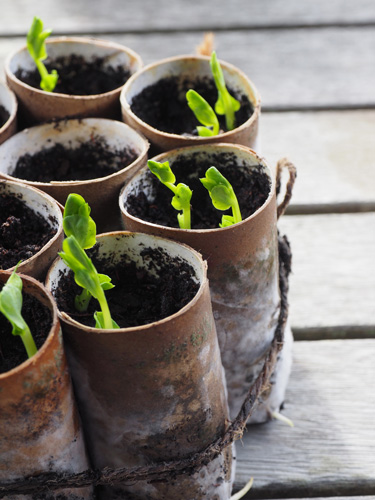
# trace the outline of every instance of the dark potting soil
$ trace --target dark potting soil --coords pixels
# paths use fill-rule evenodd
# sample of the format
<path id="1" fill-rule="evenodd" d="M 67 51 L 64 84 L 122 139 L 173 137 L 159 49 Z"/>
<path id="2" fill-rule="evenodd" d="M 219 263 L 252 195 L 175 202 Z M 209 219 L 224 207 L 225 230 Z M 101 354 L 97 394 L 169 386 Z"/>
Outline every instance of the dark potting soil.
<path id="1" fill-rule="evenodd" d="M 42 346 L 48 335 L 52 325 L 52 316 L 48 308 L 31 295 L 23 294 L 22 316 L 28 325 L 31 331 L 38 350 Z M 28 359 L 27 354 L 20 336 L 12 334 L 12 327 L 8 320 L 0 313 L 0 373 L 6 372 L 16 367 Z M 0 290 L 4 287 L 1 283 Z"/>
<path id="2" fill-rule="evenodd" d="M 96 136 L 92 136 L 90 141 L 85 142 L 76 148 L 69 148 L 59 143 L 33 154 L 25 154 L 18 159 L 16 166 L 11 175 L 24 180 L 43 182 L 57 181 L 86 180 L 103 177 L 117 172 L 123 169 L 132 163 L 137 158 L 138 154 L 130 147 L 119 150 L 115 150 L 108 145 L 104 137 Z"/>
<path id="3" fill-rule="evenodd" d="M 231 210 L 221 211 L 214 208 L 208 192 L 198 179 L 204 177 L 207 169 L 214 165 L 231 183 L 239 203 L 243 220 L 248 217 L 264 204 L 270 192 L 270 184 L 269 179 L 262 166 L 253 167 L 250 174 L 246 169 L 241 168 L 234 154 L 221 152 L 204 158 L 196 152 L 188 158 L 182 155 L 178 156 L 170 165 L 176 177 L 176 184 L 181 182 L 186 184 L 192 189 L 193 193 L 191 200 L 191 229 L 205 229 L 218 228 L 223 214 L 232 215 Z M 146 221 L 170 227 L 178 227 L 177 212 L 171 205 L 172 193 L 168 188 L 161 184 L 151 172 L 148 177 L 151 179 L 153 196 L 152 200 L 147 198 L 143 189 L 137 196 L 129 195 L 125 205 L 130 214 Z"/>
<path id="4" fill-rule="evenodd" d="M 107 59 L 98 57 L 87 62 L 81 55 L 72 54 L 72 55 L 57 58 L 53 60 L 46 59 L 45 65 L 50 73 L 53 69 L 57 70 L 59 77 L 56 87 L 53 92 L 74 95 L 93 95 L 105 93 L 113 90 L 121 86 L 127 81 L 130 76 L 130 70 L 122 66 L 112 67 L 107 65 Z M 38 70 L 28 71 L 20 69 L 14 74 L 18 79 L 35 88 L 40 89 L 40 76 Z"/>
<path id="5" fill-rule="evenodd" d="M 95 247 L 87 253 L 93 260 L 95 266 L 100 273 L 104 273 L 111 277 L 115 288 L 105 291 L 112 317 L 121 328 L 139 326 L 158 321 L 175 313 L 187 304 L 196 294 L 200 285 L 192 278 L 195 274 L 191 266 L 180 259 L 166 256 L 162 249 L 145 248 L 141 255 L 147 263 L 148 268 L 137 268 L 134 262 L 121 261 L 115 265 L 111 262 L 110 256 L 106 256 L 106 260 L 97 260 Z M 74 281 L 73 273 L 69 272 L 66 276 L 61 276 L 55 296 L 59 309 L 66 312 L 76 320 L 88 326 L 96 326 L 93 317 L 94 312 L 100 310 L 99 304 L 95 299 L 91 299 L 88 311 L 84 313 L 76 312 L 74 305 L 74 297 L 83 290 Z M 160 268 L 156 276 L 150 273 L 154 268 Z"/>
<path id="6" fill-rule="evenodd" d="M 0 105 L 0 128 L 6 123 L 10 116 L 8 112 L 4 107 L 5 106 Z"/>
<path id="7" fill-rule="evenodd" d="M 215 105 L 218 95 L 213 79 L 205 78 L 191 80 L 186 78 L 182 81 L 176 76 L 164 78 L 155 83 L 143 89 L 138 95 L 134 96 L 131 105 L 132 110 L 138 117 L 151 126 L 161 131 L 181 135 L 185 134 L 192 135 L 197 135 L 196 127 L 200 124 L 187 104 L 186 93 L 189 89 L 193 89 L 209 102 L 212 107 Z M 232 89 L 228 87 L 228 92 L 241 102 L 241 107 L 235 115 L 237 127 L 249 119 L 253 112 L 252 106 L 246 95 L 240 95 Z M 225 130 L 225 116 L 218 116 L 221 130 Z"/>
<path id="8" fill-rule="evenodd" d="M 28 207 L 25 202 L 15 196 L 12 196 L 4 193 L 0 195 L 0 269 L 8 269 L 14 266 L 21 260 L 25 260 L 31 257 L 35 254 L 56 234 L 57 230 L 52 226 L 53 220 L 48 221 Z"/>

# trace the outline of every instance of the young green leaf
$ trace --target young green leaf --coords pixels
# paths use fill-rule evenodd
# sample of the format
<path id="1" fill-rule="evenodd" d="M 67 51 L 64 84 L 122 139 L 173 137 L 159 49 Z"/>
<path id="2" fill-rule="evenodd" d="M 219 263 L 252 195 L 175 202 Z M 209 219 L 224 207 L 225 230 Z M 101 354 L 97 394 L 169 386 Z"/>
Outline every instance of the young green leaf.
<path id="1" fill-rule="evenodd" d="M 67 265 L 74 273 L 74 277 L 77 284 L 81 287 L 85 289 L 94 297 L 98 300 L 103 316 L 103 324 L 105 329 L 113 329 L 113 324 L 108 305 L 101 282 L 102 279 L 96 269 L 91 260 L 86 254 L 74 236 L 70 236 L 63 241 L 63 251 L 59 253 L 60 256 Z"/>
<path id="2" fill-rule="evenodd" d="M 192 195 L 192 191 L 186 184 L 180 183 L 176 186 L 175 183 L 176 179 L 169 165 L 169 162 L 161 163 L 150 160 L 148 162 L 148 166 L 152 173 L 167 187 L 174 193 L 171 203 L 174 209 L 183 212 L 177 216 L 179 227 L 183 229 L 191 229 L 191 216 L 190 203 Z"/>
<path id="3" fill-rule="evenodd" d="M 215 105 L 215 112 L 220 115 L 225 115 L 226 123 L 226 127 L 228 131 L 232 130 L 236 127 L 235 118 L 235 112 L 240 109 L 240 102 L 230 95 L 226 87 L 225 81 L 222 69 L 218 60 L 215 52 L 212 52 L 210 63 L 212 73 L 218 93 L 218 99 Z"/>
<path id="4" fill-rule="evenodd" d="M 87 289 L 83 289 L 81 293 L 75 297 L 75 307 L 79 312 L 83 312 L 87 311 L 92 295 Z M 102 288 L 105 291 L 114 288 L 114 286 L 111 282 L 111 278 L 106 275 L 98 273 L 99 280 Z"/>
<path id="5" fill-rule="evenodd" d="M 96 328 L 103 329 L 105 328 L 104 317 L 103 313 L 98 311 L 94 313 L 95 325 Z M 120 328 L 118 324 L 112 319 L 112 329 L 116 329 Z"/>
<path id="6" fill-rule="evenodd" d="M 34 61 L 40 74 L 41 78 L 40 86 L 42 90 L 52 92 L 56 85 L 59 76 L 56 70 L 52 70 L 50 74 L 42 61 L 47 58 L 47 53 L 45 43 L 46 38 L 51 34 L 51 30 L 43 30 L 43 24 L 40 18 L 34 17 L 31 27 L 27 35 L 27 47 L 30 55 Z"/>
<path id="7" fill-rule="evenodd" d="M 16 273 L 18 264 L 15 269 L 0 292 L 0 310 L 12 325 L 12 335 L 20 335 L 28 356 L 30 359 L 37 351 L 36 346 L 30 330 L 28 326 L 23 318 L 21 313 L 23 301 L 22 294 L 22 280 Z"/>
<path id="8" fill-rule="evenodd" d="M 190 108 L 193 112 L 198 120 L 205 127 L 198 126 L 197 128 L 199 136 L 211 136 L 218 135 L 219 131 L 219 123 L 216 115 L 213 109 L 207 101 L 194 90 L 189 89 L 186 94 L 187 101 Z"/>
<path id="9" fill-rule="evenodd" d="M 87 249 L 93 247 L 96 242 L 96 225 L 94 221 L 90 216 L 91 209 L 80 194 L 70 193 L 66 201 L 63 216 L 63 228 L 66 236 L 74 236 L 83 249 Z"/>
<path id="10" fill-rule="evenodd" d="M 222 175 L 216 167 L 212 166 L 206 172 L 205 177 L 200 179 L 203 185 L 209 192 L 214 207 L 220 210 L 224 211 L 230 208 L 232 209 L 233 216 L 224 215 L 220 227 L 225 227 L 240 222 L 242 218 L 237 198 L 231 185 L 227 179 Z"/>
<path id="11" fill-rule="evenodd" d="M 172 186 L 173 186 L 176 180 L 175 176 L 172 171 L 169 165 L 169 162 L 161 163 L 151 160 L 148 161 L 148 166 L 151 172 L 165 185 L 170 184 L 169 188 L 173 190 Z"/>

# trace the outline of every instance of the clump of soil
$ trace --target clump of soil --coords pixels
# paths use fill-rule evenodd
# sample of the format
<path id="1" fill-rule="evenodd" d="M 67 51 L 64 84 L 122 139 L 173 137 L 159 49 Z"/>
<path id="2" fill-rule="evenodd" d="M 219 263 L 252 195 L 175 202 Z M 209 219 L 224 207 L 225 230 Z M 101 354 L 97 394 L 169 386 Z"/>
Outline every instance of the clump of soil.
<path id="1" fill-rule="evenodd" d="M 31 295 L 23 294 L 22 316 L 28 325 L 31 331 L 38 350 L 44 343 L 48 335 L 52 325 L 52 316 L 48 308 Z M 8 320 L 0 312 L 0 373 L 4 373 L 16 367 L 28 359 L 26 351 L 20 336 L 16 336 L 12 334 L 12 327 Z M 1 283 L 0 290 L 4 287 Z"/>
<path id="2" fill-rule="evenodd" d="M 138 326 L 158 321 L 175 313 L 187 304 L 197 293 L 199 285 L 194 279 L 195 273 L 191 266 L 180 259 L 167 256 L 162 249 L 155 249 L 145 248 L 141 254 L 148 267 L 144 268 L 137 268 L 134 262 L 127 262 L 123 260 L 115 265 L 111 261 L 108 255 L 105 260 L 101 260 L 96 257 L 96 251 L 95 247 L 87 253 L 93 258 L 94 264 L 98 272 L 110 275 L 115 288 L 105 291 L 112 317 L 121 328 Z M 95 299 L 91 299 L 88 311 L 84 313 L 78 313 L 74 306 L 74 297 L 83 290 L 74 283 L 73 273 L 69 272 L 67 276 L 61 276 L 58 287 L 55 292 L 55 296 L 59 309 L 66 312 L 76 320 L 88 326 L 96 326 L 93 317 L 94 312 L 100 310 L 99 304 Z M 157 268 L 161 269 L 155 275 L 149 271 Z"/>
<path id="3" fill-rule="evenodd" d="M 134 96 L 131 105 L 132 111 L 142 120 L 151 126 L 161 131 L 181 135 L 197 135 L 196 127 L 200 124 L 187 104 L 186 93 L 189 89 L 193 89 L 197 92 L 214 108 L 218 95 L 213 79 L 203 78 L 191 80 L 186 78 L 182 81 L 176 76 L 172 76 L 164 78 L 153 84 L 143 89 L 138 95 Z M 241 94 L 228 87 L 230 94 L 240 101 L 241 107 L 235 114 L 236 122 L 236 126 L 239 126 L 249 119 L 253 112 L 253 108 L 246 95 Z M 225 131 L 225 116 L 218 116 L 221 130 Z"/>
<path id="4" fill-rule="evenodd" d="M 8 269 L 14 266 L 21 260 L 25 260 L 31 257 L 39 251 L 56 234 L 57 230 L 52 226 L 52 222 L 45 219 L 30 208 L 22 200 L 2 192 L 0 195 L 0 269 Z"/>
<path id="5" fill-rule="evenodd" d="M 241 167 L 234 153 L 220 152 L 203 158 L 198 152 L 190 156 L 179 155 L 170 165 L 176 177 L 176 183 L 185 183 L 192 189 L 193 193 L 191 201 L 191 229 L 207 229 L 218 228 L 224 214 L 232 215 L 231 210 L 225 211 L 220 211 L 214 208 L 208 192 L 199 179 L 204 177 L 208 168 L 215 166 L 231 183 L 239 202 L 242 218 L 247 218 L 263 205 L 269 194 L 271 186 L 267 175 L 261 165 L 253 167 L 251 171 Z M 137 195 L 129 195 L 124 204 L 130 214 L 148 222 L 171 227 L 179 227 L 177 220 L 177 212 L 171 205 L 172 193 L 150 172 L 146 184 L 150 182 L 152 195 L 148 198 L 143 190 Z"/>
<path id="6" fill-rule="evenodd" d="M 129 69 L 122 66 L 112 67 L 107 65 L 107 59 L 98 57 L 88 61 L 79 55 L 74 54 L 50 60 L 48 58 L 45 64 L 50 73 L 54 68 L 58 72 L 59 78 L 56 86 L 53 92 L 74 95 L 93 95 L 105 93 L 113 90 L 121 86 L 127 81 L 131 74 Z M 26 71 L 22 69 L 18 69 L 15 75 L 18 79 L 35 88 L 40 89 L 40 75 L 37 69 L 30 71 Z"/>
<path id="7" fill-rule="evenodd" d="M 7 110 L 6 110 L 4 106 L 0 105 L 0 128 L 7 122 L 10 116 L 10 115 Z"/>
<path id="8" fill-rule="evenodd" d="M 130 147 L 126 147 L 120 150 L 116 150 L 109 146 L 104 137 L 96 136 L 92 136 L 90 140 L 81 144 L 75 148 L 70 148 L 58 143 L 51 147 L 47 147 L 36 153 L 32 154 L 27 153 L 19 158 L 15 167 L 11 175 L 24 180 L 43 182 L 57 181 L 86 180 L 107 176 L 117 172 L 123 169 L 132 163 L 138 156 L 137 152 Z"/>

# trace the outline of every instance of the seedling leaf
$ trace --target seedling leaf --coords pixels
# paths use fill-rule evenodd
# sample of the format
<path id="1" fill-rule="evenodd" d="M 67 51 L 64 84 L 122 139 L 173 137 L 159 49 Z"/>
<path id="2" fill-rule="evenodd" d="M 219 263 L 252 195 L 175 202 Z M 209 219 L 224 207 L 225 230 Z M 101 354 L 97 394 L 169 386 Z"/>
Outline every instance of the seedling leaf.
<path id="1" fill-rule="evenodd" d="M 33 59 L 44 60 L 47 58 L 47 53 L 45 45 L 45 41 L 52 32 L 52 30 L 43 30 L 43 23 L 40 18 L 34 17 L 32 24 L 29 31 L 27 35 L 27 44 L 28 50 Z"/>
<path id="2" fill-rule="evenodd" d="M 226 227 L 235 223 L 240 222 L 242 218 L 237 198 L 231 185 L 227 179 L 220 173 L 216 167 L 212 166 L 206 172 L 205 177 L 200 179 L 203 185 L 209 192 L 213 204 L 216 209 L 224 211 L 232 208 L 233 216 L 224 215 L 220 227 Z"/>
<path id="3" fill-rule="evenodd" d="M 90 216 L 91 209 L 82 196 L 71 192 L 68 197 L 65 205 L 63 217 L 63 226 L 66 236 L 68 237 L 73 235 L 83 249 L 88 249 L 95 245 L 96 241 L 96 225 L 94 221 Z"/>
<path id="4" fill-rule="evenodd" d="M 236 127 L 235 120 L 235 112 L 240 109 L 240 102 L 230 95 L 226 87 L 225 81 L 222 69 L 218 60 L 215 52 L 212 52 L 210 63 L 212 73 L 218 93 L 218 99 L 215 105 L 215 112 L 220 115 L 225 115 L 226 123 L 226 127 L 228 131 L 232 130 Z"/>
<path id="5" fill-rule="evenodd" d="M 174 184 L 176 180 L 176 179 L 171 169 L 170 170 L 169 162 L 161 163 L 155 161 L 149 160 L 148 162 L 148 166 L 152 173 L 164 184 L 169 184 L 167 183 Z"/>
<path id="6" fill-rule="evenodd" d="M 58 80 L 59 76 L 56 70 L 52 70 L 50 74 L 42 61 L 47 58 L 47 52 L 45 42 L 46 38 L 51 34 L 52 30 L 43 30 L 43 24 L 40 18 L 34 17 L 31 27 L 27 35 L 26 43 L 30 55 L 34 61 L 41 77 L 40 85 L 41 89 L 49 92 L 53 91 Z"/>
<path id="7" fill-rule="evenodd" d="M 98 328 L 102 329 L 106 328 L 105 326 L 103 313 L 100 311 L 96 311 L 94 314 L 95 323 L 95 327 Z M 112 329 L 116 329 L 120 328 L 118 324 L 112 319 Z"/>
<path id="8" fill-rule="evenodd" d="M 189 89 L 186 94 L 187 101 L 190 108 L 193 112 L 200 123 L 206 127 L 197 127 L 198 133 L 201 136 L 211 136 L 219 134 L 219 123 L 216 115 L 213 109 L 207 101 L 195 91 L 193 89 Z"/>
<path id="9" fill-rule="evenodd" d="M 12 325 L 12 335 L 20 335 L 28 356 L 30 359 L 37 351 L 36 346 L 30 330 L 28 326 L 23 318 L 21 313 L 23 301 L 22 292 L 22 280 L 16 273 L 18 264 L 15 269 L 0 292 L 0 310 Z"/>
<path id="10" fill-rule="evenodd" d="M 104 328 L 111 329 L 113 324 L 110 314 L 107 301 L 104 292 L 102 284 L 104 283 L 104 287 L 108 287 L 110 284 L 110 278 L 104 276 L 97 273 L 96 269 L 91 260 L 86 254 L 74 236 L 70 236 L 63 241 L 63 251 L 59 253 L 60 256 L 67 265 L 74 273 L 74 278 L 77 284 L 88 292 L 98 300 L 103 314 Z"/>
<path id="11" fill-rule="evenodd" d="M 192 190 L 186 185 L 180 182 L 176 187 L 175 182 L 175 177 L 168 163 L 170 162 L 160 163 L 150 160 L 148 162 L 148 166 L 152 173 L 167 187 L 174 193 L 174 195 L 171 201 L 171 205 L 177 210 L 182 210 L 182 214 L 178 214 L 177 217 L 180 229 L 191 229 L 190 203 L 192 195 Z"/>

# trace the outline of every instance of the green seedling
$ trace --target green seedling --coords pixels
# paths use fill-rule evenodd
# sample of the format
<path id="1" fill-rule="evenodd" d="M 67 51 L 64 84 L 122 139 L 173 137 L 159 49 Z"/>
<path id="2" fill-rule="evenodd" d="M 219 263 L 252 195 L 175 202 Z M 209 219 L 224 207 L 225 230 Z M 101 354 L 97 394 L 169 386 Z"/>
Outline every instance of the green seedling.
<path id="1" fill-rule="evenodd" d="M 83 292 L 75 297 L 75 306 L 78 311 L 83 312 L 87 311 L 89 303 L 92 297 L 95 297 L 99 302 L 102 312 L 96 312 L 94 316 L 97 328 L 119 328 L 117 324 L 111 319 L 107 302 L 104 291 L 114 287 L 109 276 L 98 273 L 90 258 L 86 255 L 85 250 L 94 246 L 96 242 L 96 225 L 94 221 L 90 216 L 91 209 L 80 194 L 71 193 L 68 197 L 65 205 L 63 217 L 63 225 L 64 231 L 67 237 L 63 243 L 63 251 L 59 254 L 67 265 L 74 271 L 76 283 L 83 288 Z"/>
<path id="2" fill-rule="evenodd" d="M 90 216 L 91 209 L 82 196 L 78 194 L 72 193 L 68 196 L 64 209 L 63 218 L 63 228 L 67 237 L 74 235 L 77 241 L 84 250 L 92 247 L 96 244 L 96 225 L 94 221 Z"/>
<path id="3" fill-rule="evenodd" d="M 190 202 L 192 195 L 192 191 L 186 184 L 180 183 L 175 186 L 176 179 L 169 165 L 169 162 L 161 163 L 150 160 L 148 162 L 148 166 L 151 172 L 167 187 L 174 193 L 171 203 L 174 209 L 182 212 L 177 215 L 178 222 L 181 229 L 191 229 L 191 217 Z"/>
<path id="4" fill-rule="evenodd" d="M 22 294 L 22 280 L 16 273 L 18 264 L 15 269 L 0 292 L 0 311 L 8 320 L 12 326 L 12 334 L 20 336 L 26 350 L 28 357 L 31 358 L 37 351 L 35 343 L 30 330 L 28 326 L 23 318 L 21 313 L 23 301 Z"/>
<path id="5" fill-rule="evenodd" d="M 213 136 L 219 134 L 219 122 L 217 117 L 213 109 L 207 101 L 194 90 L 189 89 L 186 94 L 187 101 L 190 108 L 193 112 L 198 120 L 203 126 L 197 126 L 198 135 L 204 137 Z"/>
<path id="6" fill-rule="evenodd" d="M 226 129 L 229 131 L 234 129 L 236 125 L 235 120 L 235 112 L 240 109 L 240 102 L 230 95 L 226 87 L 224 76 L 215 52 L 213 52 L 211 57 L 210 64 L 212 73 L 218 93 L 218 99 L 215 105 L 215 112 L 220 115 L 225 115 L 226 125 Z"/>
<path id="7" fill-rule="evenodd" d="M 80 245 L 74 236 L 69 236 L 63 240 L 63 251 L 58 253 L 66 264 L 74 273 L 75 282 L 92 296 L 98 300 L 101 309 L 101 313 L 95 313 L 96 327 L 107 329 L 119 328 L 117 324 L 112 320 L 108 305 L 102 285 L 100 276 L 92 262 Z"/>
<path id="8" fill-rule="evenodd" d="M 91 209 L 80 194 L 71 193 L 68 197 L 65 205 L 63 217 L 63 228 L 67 237 L 74 236 L 78 244 L 85 250 L 94 246 L 96 242 L 96 225 L 94 221 L 90 216 Z M 87 289 L 83 289 L 82 293 L 75 297 L 75 306 L 78 311 L 83 312 L 87 311 L 92 295 Z M 97 273 L 103 290 L 108 290 L 114 287 L 109 276 Z"/>
<path id="9" fill-rule="evenodd" d="M 236 126 L 235 117 L 235 112 L 240 109 L 240 102 L 230 95 L 226 87 L 225 81 L 222 69 L 218 60 L 215 52 L 212 52 L 210 63 L 211 70 L 218 93 L 218 99 L 215 105 L 215 112 L 206 100 L 195 91 L 191 89 L 187 91 L 186 96 L 189 107 L 194 113 L 199 122 L 204 126 L 197 126 L 198 135 L 204 137 L 219 135 L 219 122 L 216 115 L 225 115 L 226 127 L 227 131 L 233 130 Z"/>
<path id="10" fill-rule="evenodd" d="M 27 48 L 38 69 L 41 79 L 40 85 L 41 89 L 50 92 L 54 91 L 59 76 L 56 70 L 53 70 L 49 73 L 43 62 L 47 57 L 47 52 L 45 42 L 46 38 L 51 34 L 52 30 L 43 30 L 43 23 L 40 18 L 34 17 L 31 27 L 27 35 Z"/>
<path id="11" fill-rule="evenodd" d="M 216 167 L 212 166 L 206 172 L 205 177 L 200 179 L 205 188 L 208 190 L 213 204 L 216 209 L 224 211 L 230 209 L 231 207 L 233 216 L 223 215 L 220 227 L 226 227 L 239 222 L 243 219 L 242 218 L 237 198 L 231 185 L 227 179 L 220 173 Z"/>

